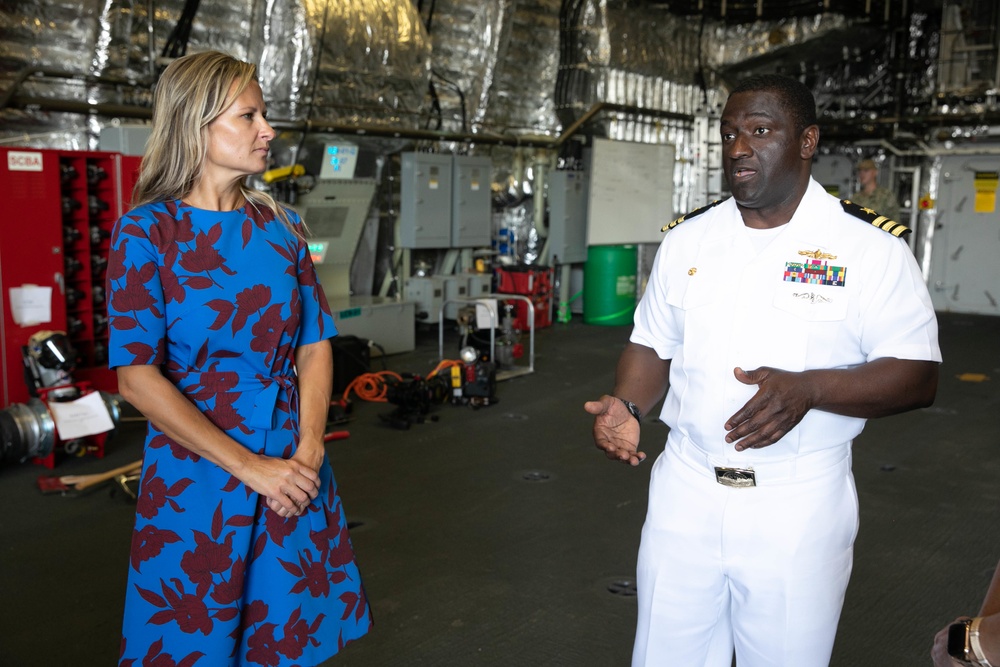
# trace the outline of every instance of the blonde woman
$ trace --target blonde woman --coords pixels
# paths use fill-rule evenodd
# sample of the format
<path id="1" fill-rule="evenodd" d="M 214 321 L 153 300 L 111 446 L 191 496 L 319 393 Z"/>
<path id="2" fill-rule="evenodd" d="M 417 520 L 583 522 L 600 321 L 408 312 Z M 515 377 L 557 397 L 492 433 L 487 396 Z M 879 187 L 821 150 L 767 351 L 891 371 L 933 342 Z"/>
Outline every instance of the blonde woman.
<path id="1" fill-rule="evenodd" d="M 328 339 L 337 333 L 301 233 L 301 220 L 266 194 L 247 187 L 246 176 L 264 171 L 274 130 L 269 126 L 255 67 L 213 51 L 184 57 L 167 66 L 154 93 L 152 128 L 130 212 L 119 220 L 113 233 L 108 273 L 111 367 L 117 369 L 120 394 L 149 419 L 129 570 L 120 666 L 154 663 L 222 665 L 318 665 L 370 629 L 370 614 L 323 440 L 332 379 L 332 353 Z"/>

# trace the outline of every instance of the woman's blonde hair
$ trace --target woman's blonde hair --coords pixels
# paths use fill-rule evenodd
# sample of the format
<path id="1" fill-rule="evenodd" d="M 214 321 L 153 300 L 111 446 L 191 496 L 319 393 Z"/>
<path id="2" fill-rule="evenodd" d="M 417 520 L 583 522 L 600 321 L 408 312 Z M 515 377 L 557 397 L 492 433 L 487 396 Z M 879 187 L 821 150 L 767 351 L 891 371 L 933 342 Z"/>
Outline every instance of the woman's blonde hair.
<path id="1" fill-rule="evenodd" d="M 154 91 L 151 134 L 147 142 L 132 200 L 133 208 L 147 203 L 182 199 L 189 194 L 200 178 L 207 149 L 207 126 L 225 111 L 256 78 L 256 66 L 217 51 L 210 51 L 181 57 L 170 63 L 159 78 Z M 285 224 L 292 227 L 285 209 L 269 194 L 249 187 L 244 178 L 240 183 L 241 192 L 251 206 L 269 208 Z"/>

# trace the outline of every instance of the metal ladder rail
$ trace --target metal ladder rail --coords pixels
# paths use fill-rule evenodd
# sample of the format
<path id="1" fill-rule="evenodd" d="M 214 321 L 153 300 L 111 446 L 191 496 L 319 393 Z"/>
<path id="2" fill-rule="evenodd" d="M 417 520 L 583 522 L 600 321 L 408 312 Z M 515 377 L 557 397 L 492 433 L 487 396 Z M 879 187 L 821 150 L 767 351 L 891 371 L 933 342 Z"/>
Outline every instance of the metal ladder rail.
<path id="1" fill-rule="evenodd" d="M 529 358 L 527 367 L 514 368 L 514 372 L 497 373 L 498 381 L 534 372 L 534 361 L 535 357 L 534 342 L 535 316 L 534 305 L 530 299 L 524 295 L 491 293 L 474 298 L 460 298 L 444 300 L 439 311 L 439 360 L 444 360 L 444 314 L 445 306 L 452 303 L 481 304 L 486 308 L 490 316 L 491 325 L 490 334 L 490 353 L 491 359 L 495 359 L 495 333 L 498 316 L 496 311 L 490 303 L 482 303 L 484 299 L 493 298 L 500 300 L 518 299 L 526 303 L 529 323 Z"/>

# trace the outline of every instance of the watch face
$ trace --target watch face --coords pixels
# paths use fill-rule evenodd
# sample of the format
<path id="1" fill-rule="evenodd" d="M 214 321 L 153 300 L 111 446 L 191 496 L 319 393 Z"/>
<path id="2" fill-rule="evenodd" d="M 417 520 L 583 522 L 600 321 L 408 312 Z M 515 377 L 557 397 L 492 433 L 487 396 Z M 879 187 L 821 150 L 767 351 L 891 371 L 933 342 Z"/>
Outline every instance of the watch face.
<path id="1" fill-rule="evenodd" d="M 948 642 L 948 652 L 949 656 L 965 661 L 967 660 L 968 642 L 968 634 L 970 621 L 955 622 L 949 627 Z"/>

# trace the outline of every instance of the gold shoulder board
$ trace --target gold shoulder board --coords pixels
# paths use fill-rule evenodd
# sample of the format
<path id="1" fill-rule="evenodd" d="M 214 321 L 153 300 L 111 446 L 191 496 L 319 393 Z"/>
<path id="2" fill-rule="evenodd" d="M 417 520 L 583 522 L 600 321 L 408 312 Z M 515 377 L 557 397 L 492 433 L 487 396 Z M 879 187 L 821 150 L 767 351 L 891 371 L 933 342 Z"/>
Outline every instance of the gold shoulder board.
<path id="1" fill-rule="evenodd" d="M 860 205 L 847 200 L 840 200 L 844 211 L 876 227 L 897 237 L 901 237 L 913 231 L 904 225 L 879 214 L 872 209 Z"/>
<path id="2" fill-rule="evenodd" d="M 707 205 L 694 210 L 680 217 L 665 225 L 661 228 L 661 232 L 667 232 L 686 220 L 693 218 L 703 213 L 726 200 L 729 197 L 715 201 Z"/>

